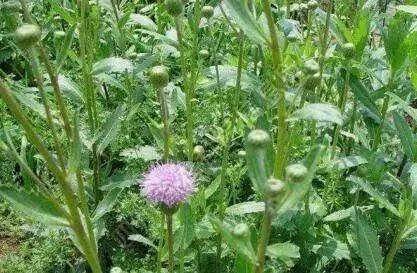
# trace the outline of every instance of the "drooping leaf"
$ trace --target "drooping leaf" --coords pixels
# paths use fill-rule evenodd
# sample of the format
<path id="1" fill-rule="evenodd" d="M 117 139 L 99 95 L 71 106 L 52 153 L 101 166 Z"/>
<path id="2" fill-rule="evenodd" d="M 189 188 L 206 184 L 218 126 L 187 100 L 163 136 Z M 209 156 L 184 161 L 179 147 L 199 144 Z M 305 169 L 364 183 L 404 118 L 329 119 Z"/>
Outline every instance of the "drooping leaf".
<path id="1" fill-rule="evenodd" d="M 157 26 L 154 21 L 150 18 L 146 16 L 139 14 L 134 13 L 130 15 L 131 20 L 136 23 L 148 30 L 157 31 Z"/>
<path id="2" fill-rule="evenodd" d="M 121 118 L 124 114 L 126 108 L 125 104 L 121 105 L 111 114 L 103 125 L 102 128 L 96 138 L 95 143 L 97 146 L 97 152 L 100 154 L 104 151 L 107 146 L 112 142 L 117 135 L 120 126 L 121 120 Z"/>
<path id="3" fill-rule="evenodd" d="M 111 57 L 99 61 L 94 64 L 93 66 L 92 73 L 93 75 L 97 75 L 103 73 L 119 73 L 132 72 L 134 68 L 134 67 L 131 61 L 129 60 L 117 57 Z"/>
<path id="4" fill-rule="evenodd" d="M 233 215 L 242 215 L 246 214 L 263 212 L 265 210 L 265 206 L 264 202 L 248 201 L 249 202 L 245 202 L 237 204 L 231 206 L 226 209 L 226 214 Z"/>
<path id="5" fill-rule="evenodd" d="M 409 158 L 413 160 L 417 158 L 417 149 L 416 145 L 414 141 L 413 134 L 410 127 L 407 123 L 403 117 L 396 112 L 393 112 L 394 123 L 399 137 L 405 153 Z"/>
<path id="6" fill-rule="evenodd" d="M 238 0 L 226 0 L 225 5 L 230 16 L 239 26 L 245 33 L 251 41 L 257 44 L 263 44 L 267 42 L 267 36 L 264 32 L 262 28 L 258 23 L 251 13 L 248 8 L 244 3 L 244 1 Z"/>
<path id="7" fill-rule="evenodd" d="M 315 104 L 310 104 L 306 105 L 302 108 L 292 113 L 287 120 L 288 121 L 306 120 L 324 122 L 334 123 L 339 125 L 343 125 L 343 119 L 342 115 L 337 107 L 333 105 L 329 104 L 317 103 L 313 103 Z"/>
<path id="8" fill-rule="evenodd" d="M 295 260 L 299 259 L 300 257 L 299 247 L 289 242 L 285 242 L 287 243 L 279 243 L 271 245 L 270 244 L 267 248 L 266 255 L 273 258 L 278 259 L 285 263 L 287 267 L 291 267 L 295 265 Z"/>
<path id="9" fill-rule="evenodd" d="M 350 83 L 351 90 L 355 96 L 369 111 L 372 116 L 372 117 L 376 122 L 380 123 L 381 119 L 381 116 L 379 110 L 372 99 L 367 89 L 362 83 L 355 75 L 351 75 L 349 83 Z"/>
<path id="10" fill-rule="evenodd" d="M 118 173 L 108 178 L 107 181 L 99 188 L 103 191 L 111 191 L 114 189 L 119 188 L 123 189 L 129 187 L 133 185 L 137 185 L 139 181 L 138 180 L 138 179 L 130 174 L 129 174 Z"/>
<path id="11" fill-rule="evenodd" d="M 48 225 L 66 226 L 70 225 L 64 213 L 64 209 L 58 205 L 58 203 L 52 201 L 47 197 L 39 193 L 35 192 L 27 192 L 16 188 L 11 186 L 4 185 L 0 185 L 0 196 L 11 203 L 14 207 L 32 219 Z"/>
<path id="12" fill-rule="evenodd" d="M 136 234 L 131 234 L 133 235 L 129 235 L 128 239 L 132 241 L 134 241 L 150 246 L 155 249 L 157 249 L 157 248 L 153 242 L 149 239 L 143 236 L 144 235 Z"/>

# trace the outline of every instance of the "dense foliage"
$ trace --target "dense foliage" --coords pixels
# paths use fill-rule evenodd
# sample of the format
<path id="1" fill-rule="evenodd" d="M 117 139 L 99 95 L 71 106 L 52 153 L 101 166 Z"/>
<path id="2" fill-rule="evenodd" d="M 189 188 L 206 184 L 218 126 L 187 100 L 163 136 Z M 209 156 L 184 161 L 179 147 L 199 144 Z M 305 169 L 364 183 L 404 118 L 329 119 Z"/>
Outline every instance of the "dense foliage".
<path id="1" fill-rule="evenodd" d="M 273 273 L 284 272 L 311 273 L 318 272 L 417 273 L 417 1 L 363 0 L 332 1 L 268 0 L 1 0 L 0 5 L 0 273 L 23 272 L 91 272 L 95 273 L 198 272 Z"/>

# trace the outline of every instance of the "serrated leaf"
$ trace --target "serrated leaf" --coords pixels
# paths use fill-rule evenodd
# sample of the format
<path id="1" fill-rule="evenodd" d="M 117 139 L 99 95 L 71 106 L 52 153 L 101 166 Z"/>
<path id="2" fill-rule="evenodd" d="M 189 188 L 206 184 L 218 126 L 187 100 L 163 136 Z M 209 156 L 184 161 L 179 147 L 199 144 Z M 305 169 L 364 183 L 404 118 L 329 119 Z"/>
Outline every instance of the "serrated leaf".
<path id="1" fill-rule="evenodd" d="M 39 193 L 35 192 L 27 192 L 16 188 L 11 186 L 4 185 L 0 185 L 0 196 L 1 196 L 8 201 L 17 209 L 31 218 L 42 223 L 49 225 L 66 226 L 70 226 L 69 222 L 64 214 L 64 210 L 58 204 L 53 202 L 47 197 Z"/>
<path id="2" fill-rule="evenodd" d="M 316 103 L 314 104 L 310 104 L 306 105 L 302 108 L 292 113 L 286 121 L 292 121 L 305 120 L 334 123 L 339 125 L 343 125 L 343 119 L 342 115 L 337 107 L 333 105 L 329 104 Z"/>
<path id="3" fill-rule="evenodd" d="M 121 151 L 120 156 L 125 157 L 131 159 L 142 159 L 145 161 L 161 160 L 161 154 L 157 152 L 156 148 L 152 146 L 147 145 L 145 146 L 141 146 L 134 148 L 129 149 L 125 149 Z"/>
<path id="4" fill-rule="evenodd" d="M 96 210 L 94 212 L 92 220 L 94 222 L 96 222 L 113 208 L 117 200 L 117 198 L 122 191 L 124 189 L 118 188 L 116 188 L 107 193 L 107 194 L 100 202 L 97 206 Z"/>
<path id="5" fill-rule="evenodd" d="M 139 14 L 134 13 L 130 15 L 130 19 L 134 22 L 145 28 L 149 30 L 156 31 L 157 31 L 158 28 L 154 21 L 150 18 L 146 16 Z"/>
<path id="6" fill-rule="evenodd" d="M 327 238 L 325 241 L 320 244 L 316 245 L 314 245 L 312 251 L 317 254 L 321 256 L 324 256 L 328 258 L 332 258 L 336 260 L 340 260 L 345 259 L 350 260 L 350 252 L 348 246 L 344 243 L 332 238 Z"/>
<path id="7" fill-rule="evenodd" d="M 356 156 L 352 155 L 353 156 L 349 156 L 337 159 L 333 164 L 332 166 L 332 170 L 339 171 L 348 169 L 359 166 L 368 162 L 366 159 L 360 156 Z"/>
<path id="8" fill-rule="evenodd" d="M 354 218 L 353 216 L 355 234 L 359 255 L 361 258 L 369 273 L 381 273 L 383 260 L 380 248 L 376 231 L 369 225 L 366 219 L 360 211 L 356 211 Z"/>
<path id="9" fill-rule="evenodd" d="M 95 139 L 95 143 L 97 146 L 97 151 L 100 155 L 105 149 L 117 135 L 119 128 L 120 128 L 121 118 L 124 114 L 126 107 L 125 105 L 120 105 L 107 119 L 105 123 L 103 125 L 98 135 Z"/>

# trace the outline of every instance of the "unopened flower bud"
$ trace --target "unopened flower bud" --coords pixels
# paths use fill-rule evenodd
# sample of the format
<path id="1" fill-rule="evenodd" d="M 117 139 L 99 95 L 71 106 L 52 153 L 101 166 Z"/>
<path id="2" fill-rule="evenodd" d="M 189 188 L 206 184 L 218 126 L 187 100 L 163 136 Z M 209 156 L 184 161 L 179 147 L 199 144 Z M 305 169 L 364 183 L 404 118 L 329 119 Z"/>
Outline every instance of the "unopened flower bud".
<path id="1" fill-rule="evenodd" d="M 169 82 L 169 78 L 168 69 L 164 66 L 156 66 L 152 68 L 149 74 L 149 78 L 152 84 L 155 88 L 162 88 L 166 86 Z"/>
<path id="2" fill-rule="evenodd" d="M 123 270 L 119 267 L 113 267 L 112 269 L 111 267 L 110 273 L 123 273 Z"/>
<path id="3" fill-rule="evenodd" d="M 246 156 L 246 151 L 242 150 L 241 150 L 239 151 L 238 152 L 238 156 L 239 158 L 243 158 L 243 160 Z"/>
<path id="4" fill-rule="evenodd" d="M 308 172 L 308 170 L 304 165 L 300 164 L 294 164 L 287 166 L 285 170 L 286 178 L 286 179 L 288 182 L 297 183 L 301 183 L 305 178 Z"/>
<path id="5" fill-rule="evenodd" d="M 204 157 L 205 151 L 204 147 L 200 145 L 196 145 L 193 150 L 194 159 L 198 161 L 203 159 Z"/>
<path id="6" fill-rule="evenodd" d="M 210 54 L 208 50 L 202 49 L 204 50 L 200 50 L 199 53 L 200 58 L 205 60 L 209 58 L 210 56 Z"/>
<path id="7" fill-rule="evenodd" d="M 344 55 L 347 59 L 351 59 L 351 58 L 355 57 L 356 52 L 356 48 L 355 48 L 354 44 L 350 43 L 346 43 L 342 45 L 342 50 Z"/>
<path id="8" fill-rule="evenodd" d="M 248 225 L 244 223 L 239 223 L 241 224 L 238 224 L 234 227 L 232 232 L 233 234 L 234 235 L 240 238 L 244 238 L 248 236 L 249 234 L 249 229 Z"/>
<path id="9" fill-rule="evenodd" d="M 309 1 L 308 1 L 307 5 L 309 9 L 313 10 L 317 8 L 319 5 L 319 3 L 315 0 L 311 0 Z"/>
<path id="10" fill-rule="evenodd" d="M 41 31 L 39 27 L 39 26 L 32 24 L 25 24 L 18 28 L 15 32 L 15 37 L 16 43 L 20 46 L 24 48 L 28 48 L 32 46 L 38 42 L 40 40 L 41 36 Z"/>
<path id="11" fill-rule="evenodd" d="M 174 17 L 178 17 L 183 11 L 183 4 L 182 0 L 165 0 L 165 7 L 168 13 L 169 14 Z"/>
<path id="12" fill-rule="evenodd" d="M 214 8 L 212 6 L 208 5 L 207 6 L 203 6 L 201 10 L 201 13 L 204 18 L 209 19 L 214 15 Z"/>
<path id="13" fill-rule="evenodd" d="M 271 141 L 271 139 L 269 135 L 266 131 L 260 129 L 256 129 L 256 130 L 251 131 L 248 136 L 248 144 L 252 146 L 253 148 L 258 149 L 263 149 L 267 147 L 267 146 Z"/>
<path id="14" fill-rule="evenodd" d="M 315 60 L 311 59 L 305 62 L 303 66 L 303 70 L 304 70 L 306 74 L 310 75 L 314 75 L 314 74 L 319 72 L 320 71 L 320 67 L 318 63 Z"/>
<path id="15" fill-rule="evenodd" d="M 269 180 L 268 178 L 268 187 L 267 192 L 270 197 L 274 198 L 276 197 L 284 191 L 285 187 L 284 183 L 280 180 L 274 178 L 270 178 Z"/>

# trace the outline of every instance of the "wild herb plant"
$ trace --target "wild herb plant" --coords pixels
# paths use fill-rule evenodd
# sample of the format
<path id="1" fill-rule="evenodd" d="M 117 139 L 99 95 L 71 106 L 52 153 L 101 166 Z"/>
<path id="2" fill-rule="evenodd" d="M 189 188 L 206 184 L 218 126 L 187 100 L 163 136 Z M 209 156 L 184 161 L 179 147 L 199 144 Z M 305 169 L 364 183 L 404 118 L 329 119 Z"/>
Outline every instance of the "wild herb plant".
<path id="1" fill-rule="evenodd" d="M 34 263 L 38 272 L 237 272 L 241 273 L 282 272 L 416 272 L 416 248 L 416 100 L 416 1 L 394 1 L 188 0 L 143 0 L 55 1 L 4 0 L 0 5 L 0 149 L 7 162 L 0 162 L 0 195 L 13 206 L 0 210 L 0 266 L 8 272 L 26 270 Z M 26 216 L 33 232 L 34 221 L 41 222 L 35 229 L 52 235 L 26 252 L 32 256 L 23 267 L 12 261 L 13 253 L 2 254 L 3 245 L 10 250 L 12 241 L 23 248 L 33 242 L 25 237 L 14 208 Z M 56 236 L 69 244 L 57 251 Z M 64 261 L 52 262 L 54 250 Z M 12 226 L 22 230 L 21 237 L 14 234 Z"/>

